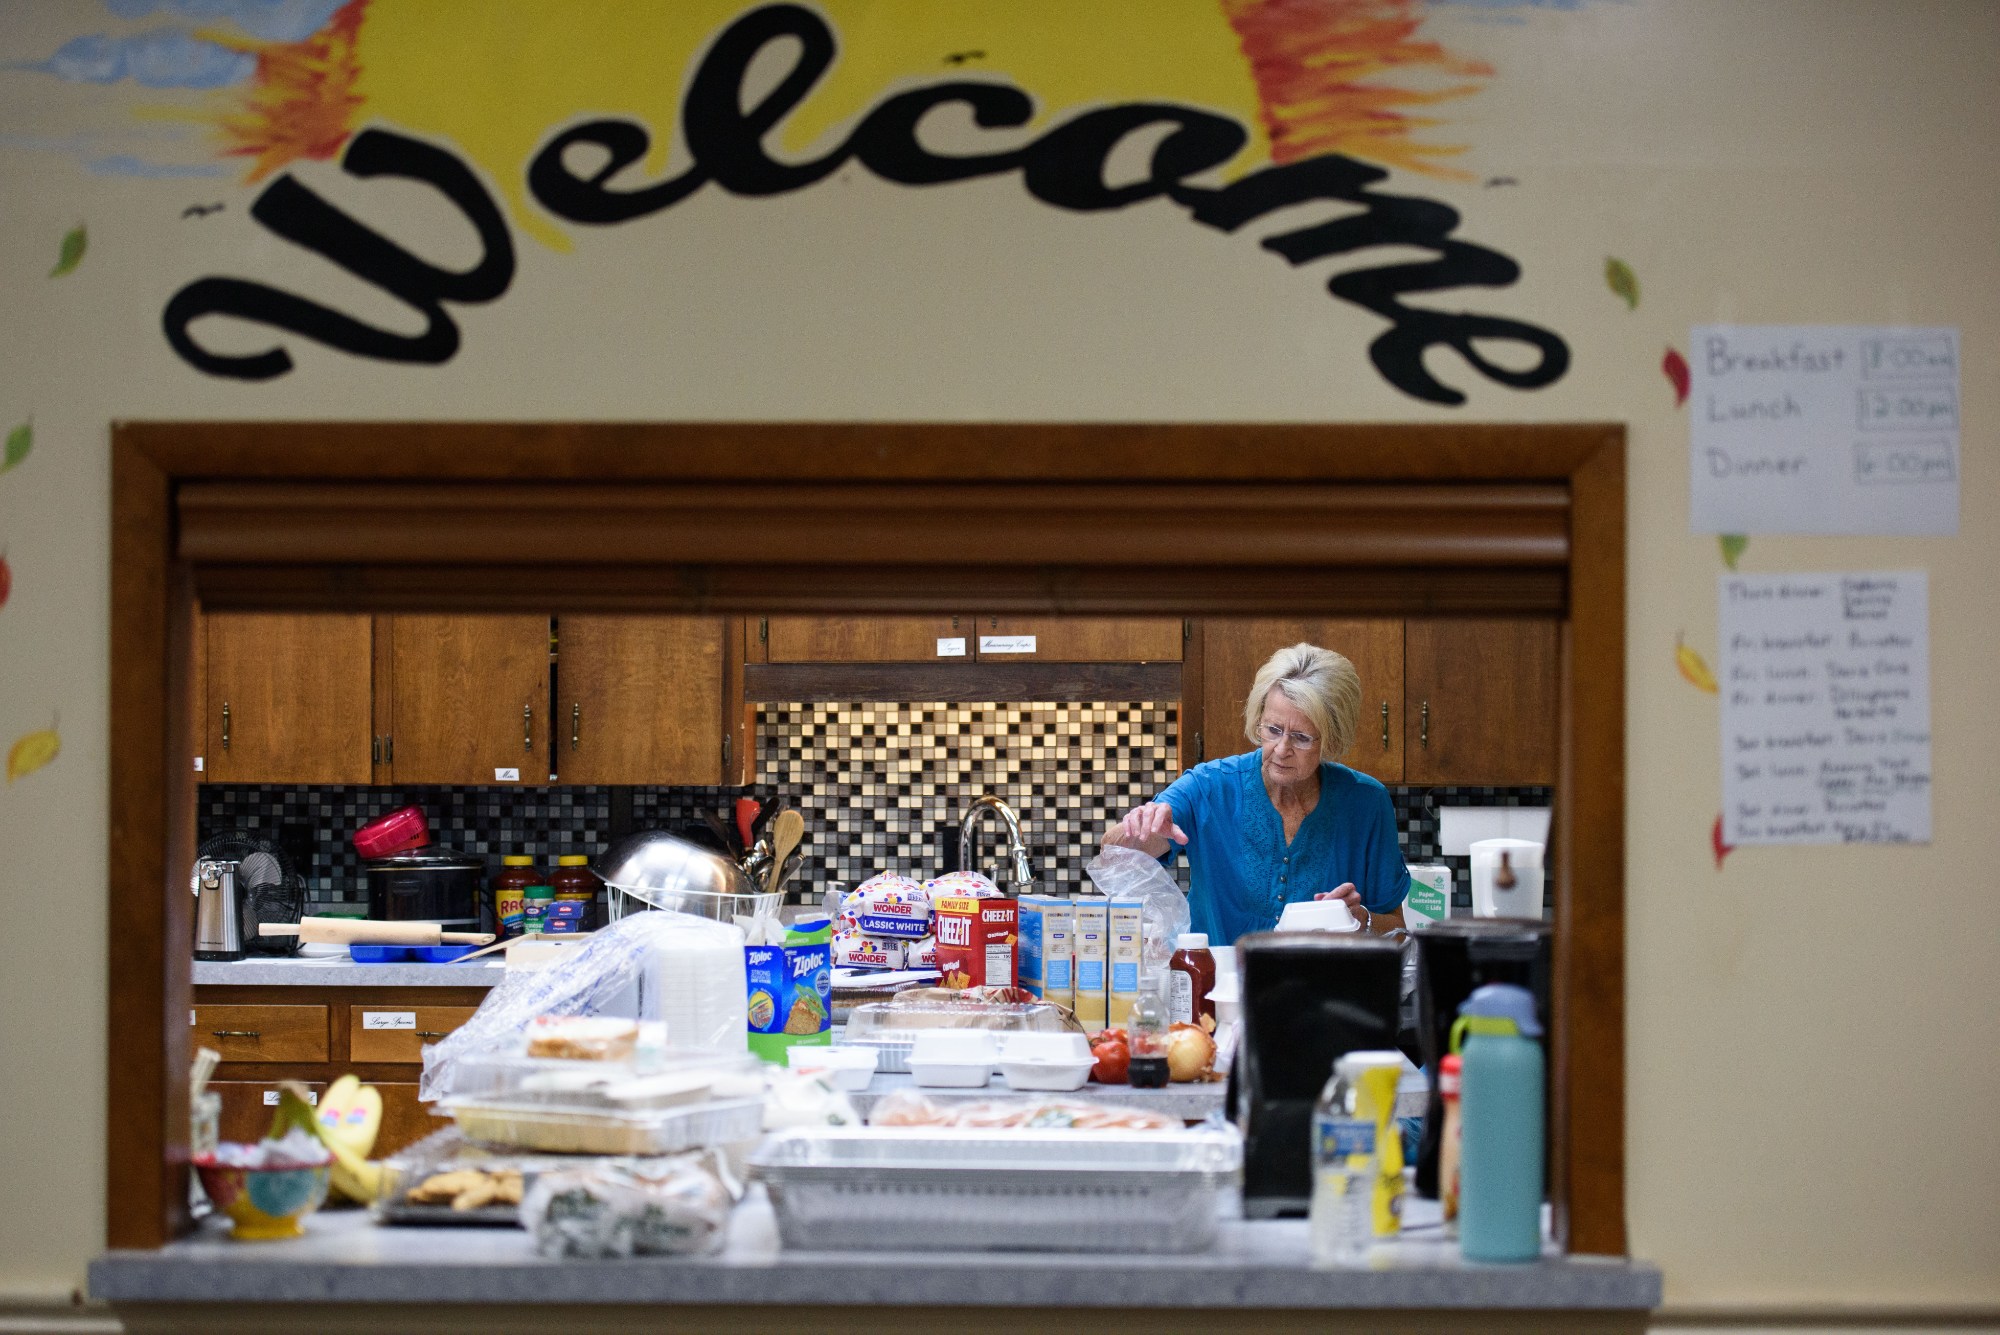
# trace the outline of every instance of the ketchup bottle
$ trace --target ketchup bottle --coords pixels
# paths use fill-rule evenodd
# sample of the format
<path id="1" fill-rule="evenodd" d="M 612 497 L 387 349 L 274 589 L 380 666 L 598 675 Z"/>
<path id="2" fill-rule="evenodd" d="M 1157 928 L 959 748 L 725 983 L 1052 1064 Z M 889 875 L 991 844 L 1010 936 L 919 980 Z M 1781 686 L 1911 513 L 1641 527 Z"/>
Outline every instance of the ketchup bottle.
<path id="1" fill-rule="evenodd" d="M 1210 1019 L 1209 1029 L 1212 1033 L 1216 1005 L 1208 995 L 1215 988 L 1217 972 L 1215 960 L 1208 947 L 1208 939 L 1205 933 L 1183 933 L 1178 936 L 1176 953 L 1169 960 L 1169 1018 L 1172 1023 L 1200 1024 L 1203 1015 Z"/>

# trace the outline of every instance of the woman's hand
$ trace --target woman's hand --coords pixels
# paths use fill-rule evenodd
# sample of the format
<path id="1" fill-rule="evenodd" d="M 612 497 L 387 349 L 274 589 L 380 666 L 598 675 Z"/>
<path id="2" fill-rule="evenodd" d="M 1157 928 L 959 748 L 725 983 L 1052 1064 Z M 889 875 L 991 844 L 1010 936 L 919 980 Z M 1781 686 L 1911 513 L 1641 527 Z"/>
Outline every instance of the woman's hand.
<path id="1" fill-rule="evenodd" d="M 1189 836 L 1175 823 L 1172 806 L 1164 803 L 1147 803 L 1127 813 L 1105 836 L 1102 842 L 1107 846 L 1124 846 L 1139 849 L 1156 858 L 1164 856 L 1172 844 L 1187 845 Z"/>
<path id="2" fill-rule="evenodd" d="M 1318 901 L 1339 900 L 1344 903 L 1356 922 L 1362 925 L 1364 930 L 1372 930 L 1374 914 L 1362 903 L 1355 883 L 1345 882 L 1332 891 L 1318 893 L 1313 898 Z"/>

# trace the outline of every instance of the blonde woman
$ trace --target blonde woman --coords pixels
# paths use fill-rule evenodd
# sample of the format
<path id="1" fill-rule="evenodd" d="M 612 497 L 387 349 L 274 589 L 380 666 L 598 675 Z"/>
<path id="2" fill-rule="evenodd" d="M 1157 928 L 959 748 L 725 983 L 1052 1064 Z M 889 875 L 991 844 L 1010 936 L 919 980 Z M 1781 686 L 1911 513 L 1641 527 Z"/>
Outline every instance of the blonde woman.
<path id="1" fill-rule="evenodd" d="M 1356 735 L 1362 693 L 1353 663 L 1338 653 L 1302 642 L 1278 651 L 1259 669 L 1244 706 L 1245 733 L 1258 750 L 1202 764 L 1184 774 L 1156 799 L 1127 813 L 1103 840 L 1169 859 L 1184 849 L 1192 870 L 1191 930 L 1207 932 L 1212 944 L 1232 944 L 1241 934 L 1272 929 L 1287 902 L 1340 898 L 1365 928 L 1381 933 L 1403 925 L 1401 907 L 1411 881 L 1400 851 L 1392 804 L 1382 783 L 1337 763 Z"/>

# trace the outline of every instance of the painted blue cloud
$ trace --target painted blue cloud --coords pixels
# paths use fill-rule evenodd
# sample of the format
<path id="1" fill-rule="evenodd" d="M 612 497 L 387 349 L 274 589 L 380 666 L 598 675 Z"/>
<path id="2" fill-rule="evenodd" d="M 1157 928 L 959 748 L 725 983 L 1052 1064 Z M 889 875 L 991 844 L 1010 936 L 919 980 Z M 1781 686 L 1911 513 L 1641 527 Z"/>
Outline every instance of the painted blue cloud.
<path id="1" fill-rule="evenodd" d="M 139 20 L 159 10 L 198 23 L 228 22 L 259 40 L 293 42 L 302 40 L 322 28 L 346 0 L 106 0 L 107 6 L 117 17 Z"/>
<path id="2" fill-rule="evenodd" d="M 47 60 L 27 66 L 72 82 L 115 83 L 128 78 L 146 87 L 207 89 L 231 85 L 248 79 L 256 68 L 256 56 L 195 38 L 180 30 L 163 28 L 125 38 L 99 34 L 74 38 Z"/>
<path id="3" fill-rule="evenodd" d="M 209 178 L 227 175 L 230 169 L 221 164 L 173 163 L 149 162 L 127 154 L 117 154 L 90 160 L 84 165 L 94 174 L 129 176 L 153 179 Z"/>

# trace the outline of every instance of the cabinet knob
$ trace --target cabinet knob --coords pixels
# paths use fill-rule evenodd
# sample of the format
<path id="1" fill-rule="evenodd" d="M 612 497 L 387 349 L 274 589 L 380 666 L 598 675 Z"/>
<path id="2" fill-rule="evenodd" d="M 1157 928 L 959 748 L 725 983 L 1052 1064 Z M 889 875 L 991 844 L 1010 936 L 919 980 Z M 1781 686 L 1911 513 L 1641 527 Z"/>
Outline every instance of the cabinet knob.
<path id="1" fill-rule="evenodd" d="M 574 702 L 572 713 L 572 730 L 571 745 L 573 751 L 579 749 L 580 741 L 580 723 L 581 709 L 580 702 Z"/>
<path id="2" fill-rule="evenodd" d="M 533 747 L 532 732 L 532 705 L 524 705 L 524 750 L 532 751 Z"/>
<path id="3" fill-rule="evenodd" d="M 1428 749 L 1429 742 L 1428 735 L 1430 712 L 1430 706 L 1426 698 L 1421 704 L 1420 713 L 1420 745 L 1422 749 Z"/>
<path id="4" fill-rule="evenodd" d="M 1391 750 L 1390 715 L 1390 704 L 1385 700 L 1380 706 L 1381 728 L 1381 744 L 1384 751 Z"/>

